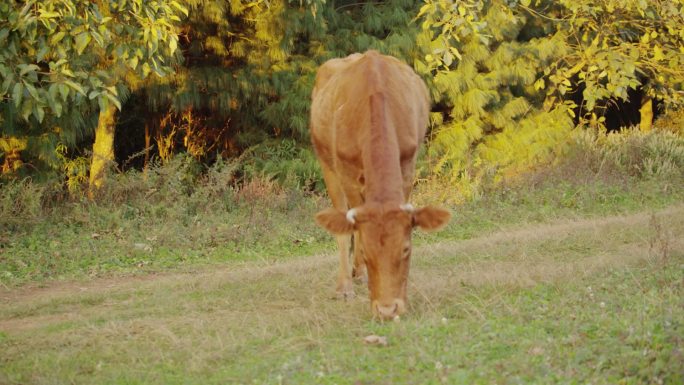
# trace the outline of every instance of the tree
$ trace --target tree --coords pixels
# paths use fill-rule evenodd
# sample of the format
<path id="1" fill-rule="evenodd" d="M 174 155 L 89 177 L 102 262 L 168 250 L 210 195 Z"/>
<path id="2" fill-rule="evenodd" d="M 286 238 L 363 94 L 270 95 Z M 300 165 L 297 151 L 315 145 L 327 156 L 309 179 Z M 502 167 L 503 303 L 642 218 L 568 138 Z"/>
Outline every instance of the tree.
<path id="1" fill-rule="evenodd" d="M 78 116 L 99 113 L 91 170 L 91 186 L 96 189 L 101 183 L 105 164 L 113 160 L 109 137 L 113 136 L 113 118 L 115 109 L 121 109 L 121 100 L 129 87 L 134 87 L 152 73 L 163 76 L 171 72 L 178 44 L 175 25 L 180 19 L 179 14 L 188 14 L 184 7 L 175 1 L 122 0 L 118 1 L 58 0 L 28 1 L 9 1 L 0 5 L 0 94 L 4 119 L 2 129 L 3 136 L 18 136 L 40 141 L 48 147 L 39 153 L 39 157 L 55 159 L 54 151 L 58 144 L 73 145 L 79 137 L 91 133 L 93 129 L 88 120 Z"/>
<path id="2" fill-rule="evenodd" d="M 544 77 L 537 82 L 539 87 L 547 86 L 548 97 L 563 98 L 568 91 L 582 90 L 582 103 L 579 116 L 595 123 L 609 100 L 628 100 L 628 89 L 643 89 L 641 128 L 649 131 L 653 118 L 653 100 L 658 99 L 668 106 L 680 106 L 684 101 L 684 3 L 676 0 L 643 1 L 635 0 L 584 0 L 538 1 L 521 0 L 519 6 L 533 18 L 544 22 L 551 31 L 558 35 L 564 54 L 559 56 L 544 72 Z"/>
<path id="3" fill-rule="evenodd" d="M 423 30 L 418 44 L 426 50 L 424 58 L 416 62 L 417 71 L 429 75 L 433 97 L 439 108 L 432 118 L 438 128 L 434 130 L 429 150 L 433 172 L 448 176 L 452 182 L 470 186 L 464 193 L 468 196 L 480 182 L 491 177 L 498 179 L 524 170 L 546 161 L 559 151 L 573 128 L 571 105 L 559 104 L 543 107 L 543 95 L 533 86 L 544 68 L 556 58 L 555 38 L 527 40 L 521 39 L 527 20 L 512 10 L 504 1 L 436 2 L 428 1 L 419 12 Z"/>
<path id="4" fill-rule="evenodd" d="M 311 88 L 317 67 L 327 59 L 374 48 L 412 61 L 419 52 L 416 47 L 417 26 L 410 21 L 417 11 L 416 2 L 404 0 L 391 0 L 383 3 L 347 1 L 337 2 L 281 0 L 261 1 L 188 1 L 190 14 L 182 26 L 180 45 L 185 57 L 184 64 L 174 76 L 161 79 L 143 90 L 149 109 L 155 112 L 146 123 L 149 128 L 147 143 L 156 142 L 158 155 L 166 157 L 174 151 L 186 150 L 199 160 L 210 161 L 217 153 L 224 157 L 235 156 L 248 149 L 257 158 L 245 168 L 251 172 L 262 171 L 281 179 L 294 170 L 302 170 L 301 175 L 312 175 L 300 165 L 285 161 L 288 156 L 310 159 L 304 153 L 309 150 L 308 121 Z"/>
<path id="5" fill-rule="evenodd" d="M 682 38 L 684 34 L 681 7 L 674 1 L 563 0 L 559 1 L 497 0 L 427 1 L 418 14 L 424 33 L 420 36 L 419 45 L 426 48 L 424 59 L 415 63 L 419 71 L 433 76 L 434 97 L 443 112 L 434 116 L 434 120 L 440 127 L 435 133 L 430 152 L 436 160 L 433 170 L 455 178 L 478 181 L 487 176 L 503 177 L 551 160 L 553 154 L 561 151 L 573 128 L 573 117 L 583 124 L 602 125 L 601 109 L 614 99 L 626 99 L 628 88 L 644 87 L 649 98 L 657 97 L 669 104 L 680 104 L 682 100 Z"/>

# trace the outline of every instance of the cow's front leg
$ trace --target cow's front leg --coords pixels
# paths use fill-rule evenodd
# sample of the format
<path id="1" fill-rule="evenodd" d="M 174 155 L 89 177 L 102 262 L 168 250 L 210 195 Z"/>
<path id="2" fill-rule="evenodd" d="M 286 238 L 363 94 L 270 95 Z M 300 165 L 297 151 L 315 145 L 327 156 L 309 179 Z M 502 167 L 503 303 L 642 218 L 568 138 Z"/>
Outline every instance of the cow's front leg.
<path id="1" fill-rule="evenodd" d="M 353 245 L 353 255 L 354 261 L 352 273 L 353 278 L 358 281 L 366 284 L 368 280 L 367 275 L 365 263 L 365 259 L 363 253 L 363 249 L 361 245 L 360 233 L 357 231 L 354 232 Z"/>
<path id="2" fill-rule="evenodd" d="M 349 264 L 349 256 L 351 245 L 351 235 L 336 235 L 340 259 L 340 266 L 337 281 L 337 297 L 341 299 L 350 299 L 354 297 L 354 292 L 352 282 L 352 276 Z"/>

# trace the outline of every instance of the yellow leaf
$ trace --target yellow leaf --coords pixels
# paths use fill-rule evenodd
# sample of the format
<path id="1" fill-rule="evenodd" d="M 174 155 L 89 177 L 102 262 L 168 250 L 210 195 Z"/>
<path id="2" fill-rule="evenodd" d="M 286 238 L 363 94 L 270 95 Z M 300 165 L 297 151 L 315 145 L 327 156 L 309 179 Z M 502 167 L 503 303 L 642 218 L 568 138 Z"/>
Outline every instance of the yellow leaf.
<path id="1" fill-rule="evenodd" d="M 597 36 L 592 40 L 591 45 L 592 46 L 597 47 L 598 45 L 599 40 L 599 36 Z"/>
<path id="2" fill-rule="evenodd" d="M 664 57 L 663 51 L 659 45 L 656 45 L 654 48 L 654 54 L 653 56 L 654 60 L 659 61 L 665 59 L 665 55 Z"/>

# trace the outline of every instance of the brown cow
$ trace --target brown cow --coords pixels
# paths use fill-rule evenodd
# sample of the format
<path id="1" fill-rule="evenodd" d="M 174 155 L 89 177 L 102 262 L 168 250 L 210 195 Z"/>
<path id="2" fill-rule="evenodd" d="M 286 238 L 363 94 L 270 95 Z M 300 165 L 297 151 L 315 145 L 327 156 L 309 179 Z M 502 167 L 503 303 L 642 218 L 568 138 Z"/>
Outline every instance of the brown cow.
<path id="1" fill-rule="evenodd" d="M 407 302 L 406 288 L 410 262 L 412 228 L 416 226 L 426 230 L 438 229 L 448 222 L 451 213 L 442 209 L 430 207 L 415 209 L 407 202 L 412 188 L 417 151 L 424 137 L 428 122 L 429 98 L 426 86 L 410 67 L 394 58 L 369 51 L 364 54 L 354 54 L 345 58 L 329 60 L 319 68 L 312 96 L 311 119 L 311 135 L 314 148 L 321 165 L 326 185 L 334 207 L 319 212 L 315 217 L 318 223 L 336 236 L 340 254 L 340 268 L 337 284 L 338 295 L 345 297 L 353 296 L 352 275 L 349 266 L 349 253 L 354 233 L 354 276 L 364 278 L 364 266 L 367 270 L 372 312 L 382 318 L 392 318 L 404 312 Z"/>

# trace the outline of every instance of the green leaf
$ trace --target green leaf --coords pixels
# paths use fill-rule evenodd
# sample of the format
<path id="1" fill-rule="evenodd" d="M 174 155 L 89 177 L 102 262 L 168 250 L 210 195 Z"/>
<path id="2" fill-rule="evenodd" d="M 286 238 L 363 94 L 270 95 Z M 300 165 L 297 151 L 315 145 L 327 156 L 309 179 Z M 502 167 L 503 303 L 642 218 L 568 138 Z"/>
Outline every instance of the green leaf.
<path id="1" fill-rule="evenodd" d="M 65 80 L 64 83 L 65 84 L 74 90 L 78 92 L 84 96 L 86 96 L 86 94 L 82 86 L 79 84 L 69 80 Z"/>
<path id="2" fill-rule="evenodd" d="M 33 114 L 35 118 L 40 122 L 38 123 L 42 123 L 44 118 L 45 112 L 43 107 L 39 105 L 35 105 L 33 109 Z"/>
<path id="3" fill-rule="evenodd" d="M 91 35 L 96 42 L 100 47 L 104 47 L 105 45 L 104 39 L 102 35 L 100 33 L 93 31 L 92 30 Z"/>
<path id="4" fill-rule="evenodd" d="M 36 89 L 33 85 L 29 83 L 24 81 L 24 86 L 29 93 L 31 97 L 35 100 L 39 101 L 40 99 L 40 97 L 37 90 Z"/>
<path id="5" fill-rule="evenodd" d="M 19 107 L 22 101 L 23 95 L 23 84 L 20 82 L 18 82 L 14 85 L 12 93 L 12 98 L 14 102 L 16 108 L 20 108 Z"/>
<path id="6" fill-rule="evenodd" d="M 33 104 L 32 100 L 28 99 L 23 102 L 21 109 L 21 115 L 24 120 L 28 122 L 29 118 L 33 111 Z"/>
<path id="7" fill-rule="evenodd" d="M 9 34 L 9 29 L 7 28 L 4 28 L 0 29 L 0 43 L 2 43 L 5 41 Z"/>
<path id="8" fill-rule="evenodd" d="M 63 107 L 61 103 L 57 101 L 55 101 L 54 104 L 51 105 L 51 109 L 52 109 L 56 117 L 61 117 Z"/>
<path id="9" fill-rule="evenodd" d="M 48 88 L 48 96 L 49 100 L 56 100 L 58 93 L 58 84 L 56 83 L 52 83 Z"/>
<path id="10" fill-rule="evenodd" d="M 176 1 L 172 1 L 171 4 L 174 7 L 180 11 L 187 17 L 189 14 L 188 10 Z"/>
<path id="11" fill-rule="evenodd" d="M 20 76 L 23 76 L 29 72 L 38 70 L 41 68 L 40 67 L 34 64 L 24 65 L 25 64 L 20 64 L 16 67 L 18 67 L 21 69 L 20 72 Z"/>
<path id="12" fill-rule="evenodd" d="M 117 108 L 120 112 L 122 107 L 120 101 L 114 95 L 105 92 L 104 94 Z"/>
<path id="13" fill-rule="evenodd" d="M 63 75 L 71 77 L 75 77 L 75 75 L 71 69 L 64 67 L 66 68 L 62 68 L 60 71 Z"/>
<path id="14" fill-rule="evenodd" d="M 108 99 L 105 97 L 101 97 L 96 100 L 98 100 L 98 104 L 100 111 L 105 111 L 108 106 Z"/>
<path id="15" fill-rule="evenodd" d="M 63 31 L 61 31 L 51 36 L 50 41 L 51 45 L 55 45 L 59 43 L 64 37 L 67 34 Z"/>
<path id="16" fill-rule="evenodd" d="M 169 46 L 171 54 L 175 53 L 175 52 L 177 48 L 177 40 L 175 37 L 171 37 L 169 42 Z"/>
<path id="17" fill-rule="evenodd" d="M 10 73 L 4 80 L 1 86 L 0 87 L 0 96 L 3 96 L 8 92 L 11 85 L 14 80 L 14 74 Z"/>
<path id="18" fill-rule="evenodd" d="M 36 56 L 36 61 L 39 62 L 43 61 L 43 60 L 49 51 L 49 47 L 46 45 L 42 45 Z"/>
<path id="19" fill-rule="evenodd" d="M 92 38 L 89 32 L 86 31 L 79 34 L 75 37 L 76 47 L 78 54 L 82 54 L 85 49 L 91 40 Z"/>
<path id="20" fill-rule="evenodd" d="M 69 87 L 65 84 L 59 84 L 58 87 L 59 92 L 62 97 L 62 100 L 66 102 L 68 99 L 69 92 L 70 94 Z"/>
<path id="21" fill-rule="evenodd" d="M 41 10 L 40 18 L 44 19 L 48 19 L 58 17 L 60 16 L 60 14 L 56 12 L 52 12 L 46 11 Z"/>

